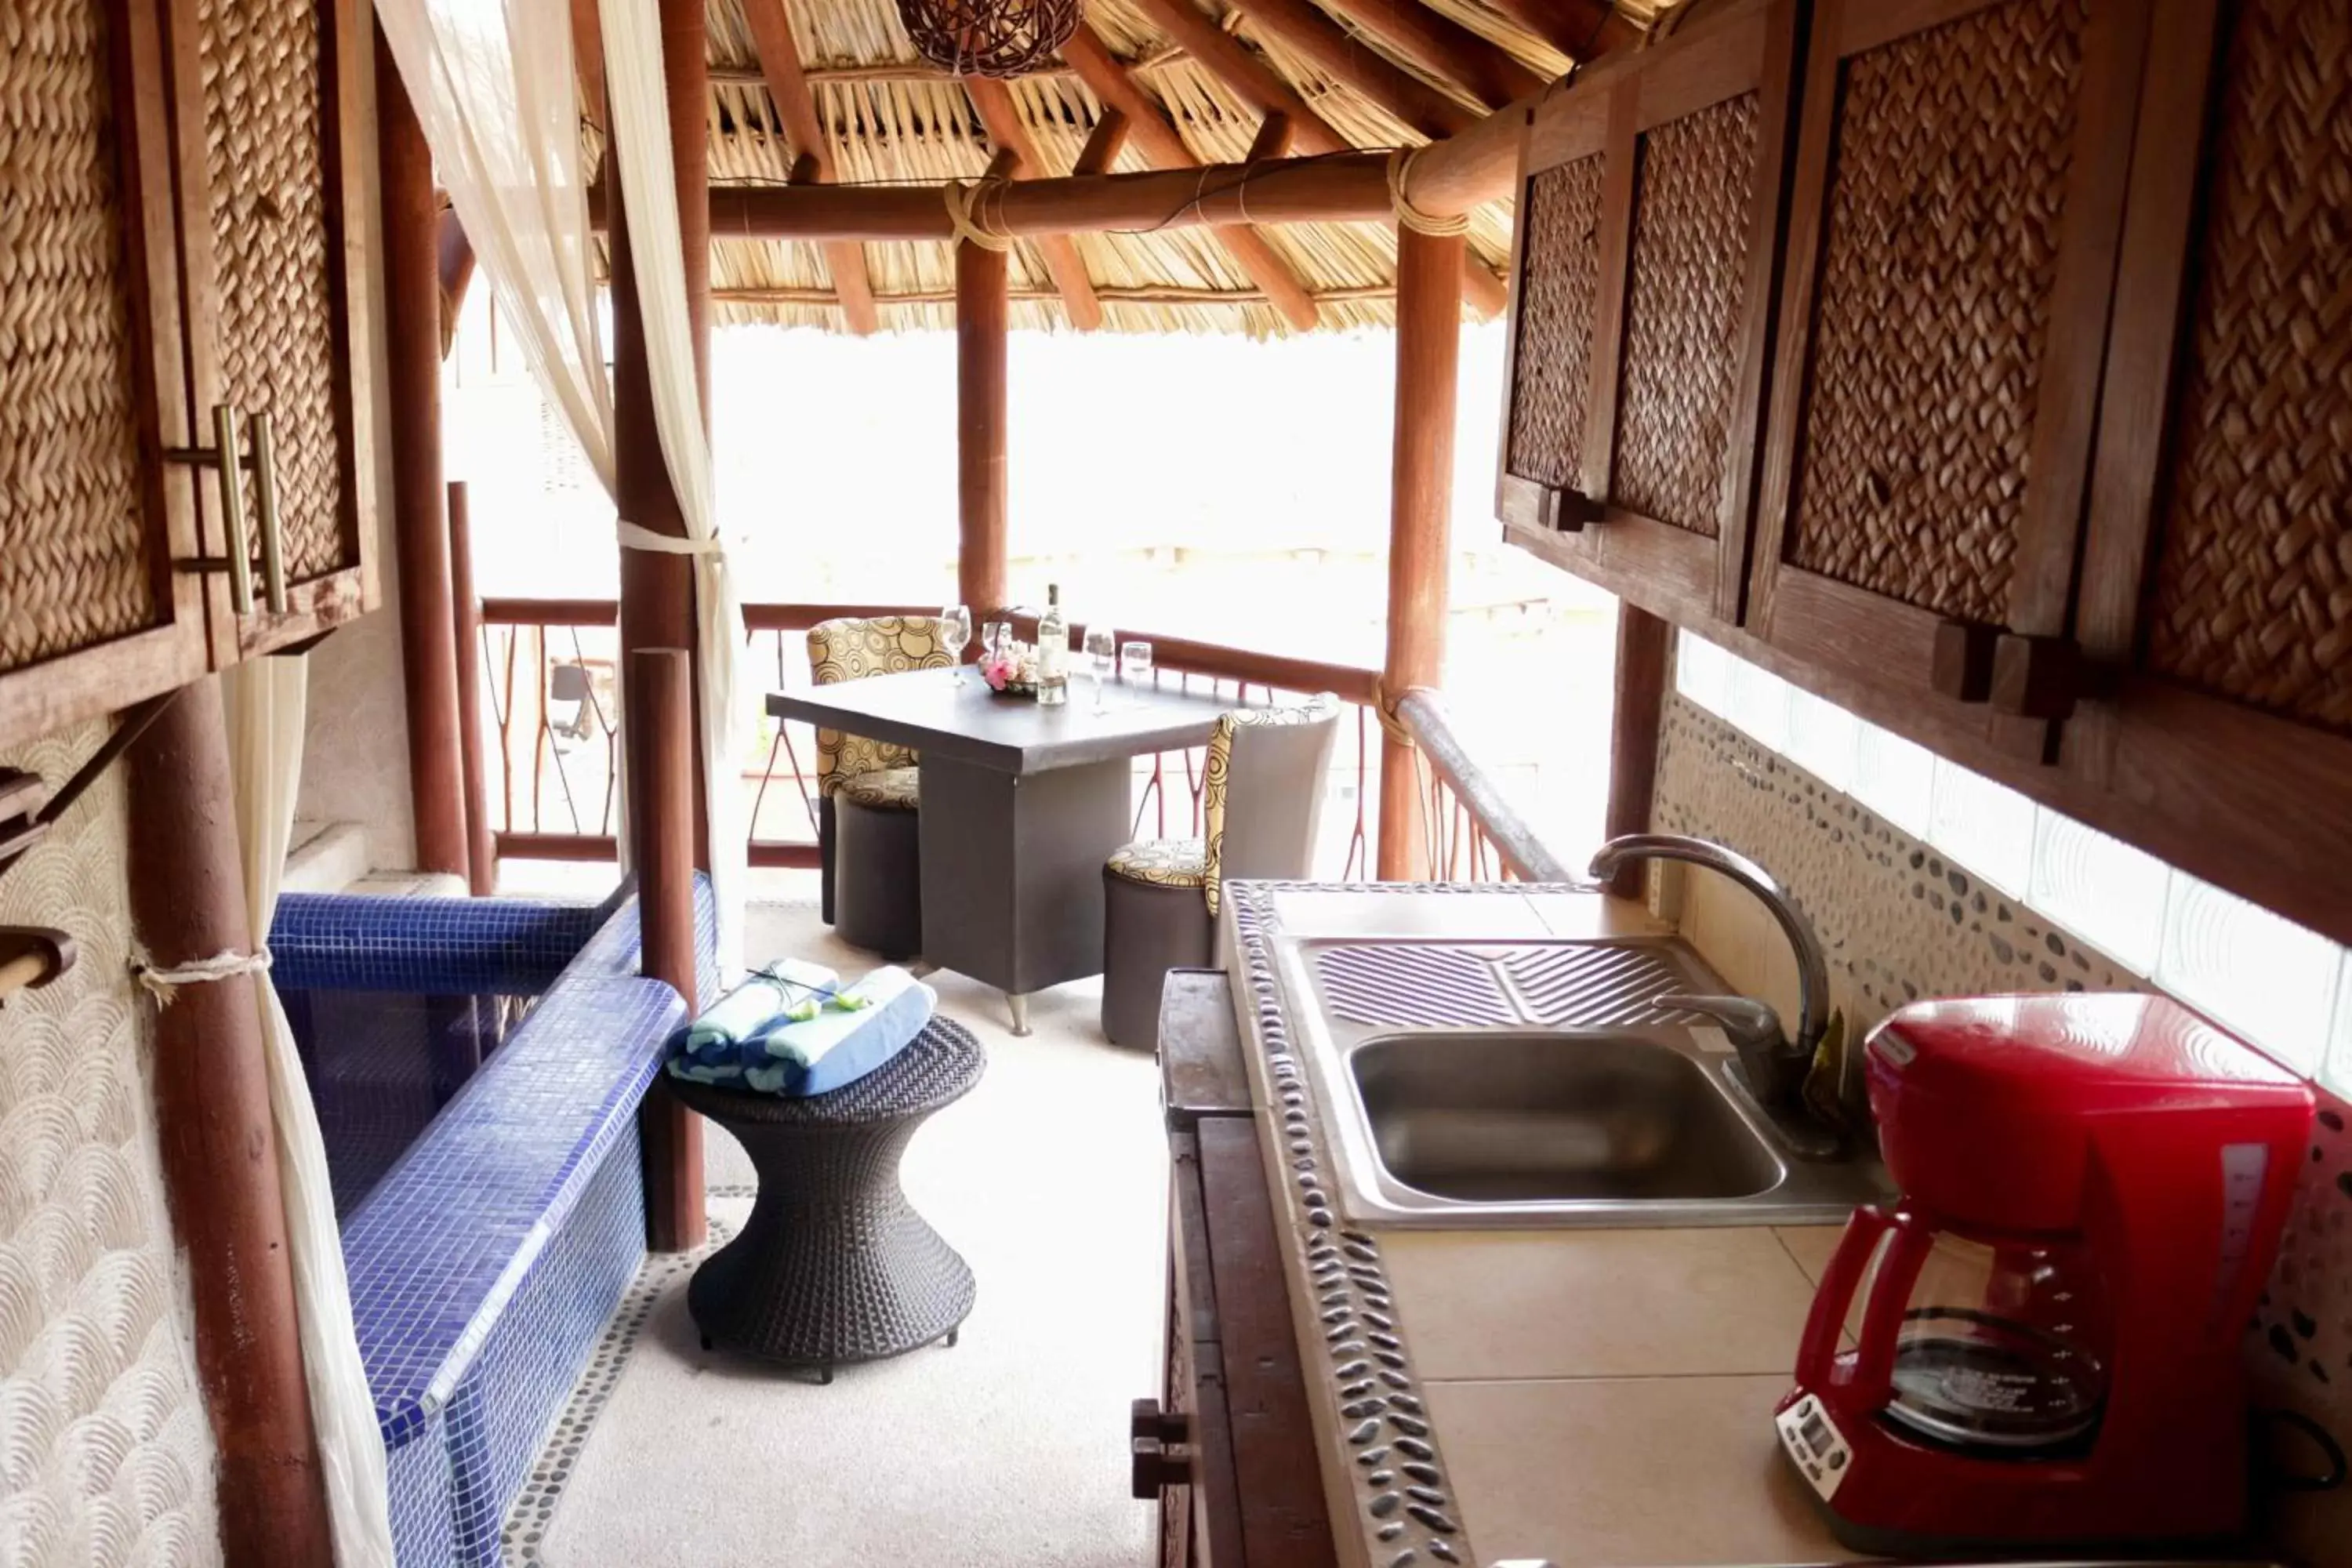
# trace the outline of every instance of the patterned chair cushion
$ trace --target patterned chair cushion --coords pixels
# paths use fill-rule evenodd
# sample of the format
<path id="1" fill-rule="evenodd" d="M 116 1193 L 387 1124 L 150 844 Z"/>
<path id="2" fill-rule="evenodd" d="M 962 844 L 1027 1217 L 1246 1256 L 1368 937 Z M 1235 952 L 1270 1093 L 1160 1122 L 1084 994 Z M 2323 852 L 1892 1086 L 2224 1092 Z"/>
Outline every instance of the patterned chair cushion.
<path id="1" fill-rule="evenodd" d="M 919 668 L 945 668 L 955 661 L 941 637 L 938 617 L 880 616 L 840 618 L 821 623 L 808 631 L 807 641 L 814 679 L 818 685 Z M 831 797 L 854 778 L 911 768 L 918 759 L 914 749 L 822 728 L 816 731 L 816 770 L 821 795 Z"/>
<path id="2" fill-rule="evenodd" d="M 919 769 L 912 766 L 871 771 L 841 778 L 835 792 L 835 796 L 872 809 L 914 811 L 919 809 Z"/>
<path id="3" fill-rule="evenodd" d="M 1202 789 L 1202 821 L 1205 832 L 1204 891 L 1209 912 L 1215 916 L 1220 907 L 1220 868 L 1225 834 L 1232 747 L 1235 731 L 1242 728 L 1271 727 L 1317 723 L 1336 718 L 1339 704 L 1335 695 L 1324 692 L 1303 703 L 1291 706 L 1233 710 L 1220 715 L 1207 750 Z"/>
<path id="4" fill-rule="evenodd" d="M 1203 889 L 1207 877 L 1207 848 L 1202 839 L 1139 839 L 1116 851 L 1106 863 L 1109 873 L 1124 880 L 1148 885 L 1182 889 Z"/>

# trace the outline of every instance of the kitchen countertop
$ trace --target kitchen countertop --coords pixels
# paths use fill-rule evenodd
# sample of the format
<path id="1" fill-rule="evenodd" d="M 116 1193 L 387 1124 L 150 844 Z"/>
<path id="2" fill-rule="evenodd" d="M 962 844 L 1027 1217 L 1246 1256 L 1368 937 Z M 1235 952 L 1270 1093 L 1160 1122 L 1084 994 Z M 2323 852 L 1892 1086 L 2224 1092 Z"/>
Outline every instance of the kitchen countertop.
<path id="1" fill-rule="evenodd" d="M 1266 947 L 1276 931 L 1289 938 L 1402 936 L 1549 940 L 1667 933 L 1639 904 L 1572 890 L 1338 889 L 1258 883 L 1227 900 L 1238 1008 L 1276 1212 L 1293 1245 L 1284 1252 L 1331 1516 L 1341 1562 L 1370 1568 L 1544 1560 L 1560 1567 L 1832 1563 L 1848 1560 L 1776 1451 L 1770 1408 L 1785 1391 L 1816 1276 L 1838 1234 L 1836 1226 L 1645 1229 L 1401 1228 L 1339 1221 L 1329 1207 L 1322 1110 L 1288 1050 L 1297 1032 Z"/>

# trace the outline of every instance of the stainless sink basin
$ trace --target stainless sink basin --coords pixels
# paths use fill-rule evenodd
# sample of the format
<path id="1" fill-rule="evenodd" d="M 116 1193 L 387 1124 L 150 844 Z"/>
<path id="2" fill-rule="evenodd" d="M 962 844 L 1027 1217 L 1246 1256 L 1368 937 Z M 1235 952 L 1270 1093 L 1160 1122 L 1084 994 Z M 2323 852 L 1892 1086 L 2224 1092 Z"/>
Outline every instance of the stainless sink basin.
<path id="1" fill-rule="evenodd" d="M 1706 1020 L 1664 1005 L 1675 994 L 1717 994 L 1728 989 L 1688 946 L 1671 937 L 1557 942 L 1281 937 L 1278 965 L 1336 1167 L 1341 1213 L 1360 1222 L 1457 1227 L 1841 1223 L 1855 1205 L 1893 1196 L 1882 1165 L 1867 1153 L 1830 1160 L 1802 1158 L 1790 1137 L 1735 1083 L 1730 1043 Z"/>
<path id="2" fill-rule="evenodd" d="M 1633 1033 L 1399 1035 L 1367 1041 L 1350 1053 L 1349 1070 L 1381 1164 L 1391 1178 L 1426 1194 L 1474 1203 L 1581 1200 L 1731 1199 L 1764 1194 L 1783 1180 L 1785 1169 L 1703 1065 L 1670 1046 Z"/>

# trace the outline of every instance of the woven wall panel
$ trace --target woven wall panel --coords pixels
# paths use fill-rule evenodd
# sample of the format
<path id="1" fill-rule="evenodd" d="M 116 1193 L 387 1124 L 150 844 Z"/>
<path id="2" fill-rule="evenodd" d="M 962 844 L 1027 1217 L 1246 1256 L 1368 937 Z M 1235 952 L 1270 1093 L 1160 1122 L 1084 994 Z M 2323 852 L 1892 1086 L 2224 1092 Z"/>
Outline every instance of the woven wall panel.
<path id="1" fill-rule="evenodd" d="M 177 1268 L 142 1065 L 147 1032 L 131 973 L 124 800 L 119 768 L 104 774 L 0 885 L 0 922 L 52 924 L 70 929 L 81 943 L 79 965 L 48 987 L 14 998 L 0 1017 L 0 1562 L 34 1568 L 202 1568 L 220 1562 L 214 1486 L 215 1446 L 194 1369 L 185 1284 Z M 102 724 L 50 736 L 4 759 L 50 779 L 65 778 L 103 737 Z"/>
<path id="2" fill-rule="evenodd" d="M 349 564 L 341 525 L 343 481 L 336 416 L 334 338 L 320 85 L 320 30 L 315 0 L 199 0 L 199 20 L 212 215 L 219 272 L 218 338 L 225 396 L 248 416 L 268 410 L 276 421 L 280 511 L 289 575 L 301 581 Z"/>
<path id="3" fill-rule="evenodd" d="M 1611 499 L 1632 511 L 1712 537 L 1717 533 L 1749 241 L 1759 123 L 1757 94 L 1750 92 L 1658 127 L 1643 137 L 1631 244 L 1625 352 Z"/>
<path id="4" fill-rule="evenodd" d="M 2344 47 L 2352 30 L 2352 0 L 2252 0 L 2240 10 L 2227 60 L 2191 326 L 2173 440 L 2174 463 L 2156 558 L 2147 658 L 2156 668 L 2201 688 L 2343 731 L 2352 731 L 2352 62 Z"/>
<path id="5" fill-rule="evenodd" d="M 1832 163 L 1789 559 L 1805 568 L 1949 616 L 2004 622 L 2054 281 L 2081 68 L 2084 0 L 2011 0 L 1856 57 L 1848 62 Z"/>
<path id="6" fill-rule="evenodd" d="M 17 0 L 10 7 L 0 66 L 0 669 L 10 669 L 152 626 L 158 610 L 147 572 L 133 413 L 132 334 L 124 291 L 125 216 L 121 207 L 103 15 L 94 0 Z"/>
<path id="7" fill-rule="evenodd" d="M 1597 153 L 1538 174 L 1530 180 L 1524 240 L 1525 261 L 1507 466 L 1510 473 L 1555 488 L 1573 488 L 1579 483 L 1590 390 L 1591 348 L 1599 283 L 1599 217 L 1604 159 Z"/>

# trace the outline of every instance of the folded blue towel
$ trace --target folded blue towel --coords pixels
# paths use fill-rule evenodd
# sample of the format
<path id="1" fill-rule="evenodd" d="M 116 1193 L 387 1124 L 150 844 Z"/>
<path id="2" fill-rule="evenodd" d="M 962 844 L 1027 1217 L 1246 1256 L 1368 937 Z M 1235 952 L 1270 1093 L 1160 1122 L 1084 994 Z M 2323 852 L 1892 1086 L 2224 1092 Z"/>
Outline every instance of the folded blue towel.
<path id="1" fill-rule="evenodd" d="M 936 994 L 903 969 L 884 966 L 845 988 L 829 970 L 787 962 L 753 977 L 673 1036 L 668 1070 L 680 1079 L 768 1093 L 803 1096 L 824 1093 L 851 1082 L 881 1066 L 921 1032 L 936 1008 Z"/>

